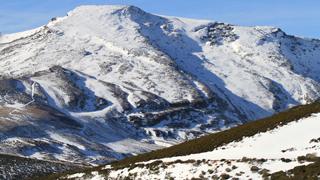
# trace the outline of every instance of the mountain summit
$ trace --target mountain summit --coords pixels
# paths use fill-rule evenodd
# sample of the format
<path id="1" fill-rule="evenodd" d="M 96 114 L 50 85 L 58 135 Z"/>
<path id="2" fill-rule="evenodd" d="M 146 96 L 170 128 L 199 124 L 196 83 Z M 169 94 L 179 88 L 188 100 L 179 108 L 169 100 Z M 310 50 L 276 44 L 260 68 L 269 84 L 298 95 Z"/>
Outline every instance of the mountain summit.
<path id="1" fill-rule="evenodd" d="M 318 99 L 320 95 L 320 41 L 315 39 L 306 39 L 288 35 L 280 29 L 271 27 L 242 27 L 224 23 L 153 15 L 133 6 L 81 6 L 72 11 L 65 17 L 53 18 L 47 25 L 30 31 L 2 36 L 0 40 L 0 141 L 0 153 L 12 153 L 49 160 L 59 160 L 83 163 L 97 164 L 164 147 L 203 135 L 274 114 L 296 105 L 309 103 Z"/>

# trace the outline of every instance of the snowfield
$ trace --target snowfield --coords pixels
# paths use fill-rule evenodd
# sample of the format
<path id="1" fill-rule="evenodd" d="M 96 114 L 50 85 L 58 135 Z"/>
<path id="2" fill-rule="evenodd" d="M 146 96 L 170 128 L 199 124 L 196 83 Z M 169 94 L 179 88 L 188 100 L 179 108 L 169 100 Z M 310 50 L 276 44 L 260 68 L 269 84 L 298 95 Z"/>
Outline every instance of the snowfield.
<path id="1" fill-rule="evenodd" d="M 306 39 L 288 35 L 280 29 L 272 27 L 243 27 L 219 22 L 153 15 L 133 6 L 81 6 L 69 12 L 67 16 L 55 18 L 46 25 L 26 32 L 0 36 L 0 153 L 12 152 L 22 156 L 87 164 L 100 164 L 137 154 L 169 146 L 210 133 L 216 132 L 282 111 L 297 105 L 309 103 L 318 99 L 320 95 L 320 41 L 315 39 Z"/>
<path id="2" fill-rule="evenodd" d="M 304 118 L 306 119 L 301 119 L 296 122 L 292 122 L 288 124 L 270 131 L 263 133 L 256 134 L 255 136 L 245 138 L 238 142 L 233 142 L 219 148 L 211 152 L 202 153 L 188 156 L 184 157 L 179 157 L 167 159 L 161 159 L 164 161 L 184 160 L 193 159 L 200 160 L 204 157 L 211 159 L 240 159 L 244 157 L 262 159 L 260 158 L 273 159 L 279 159 L 284 158 L 294 159 L 301 156 L 314 153 L 318 154 L 320 150 L 320 144 L 317 143 L 317 141 L 311 141 L 314 139 L 318 139 L 320 135 L 318 128 L 320 124 L 320 114 L 315 114 L 310 117 Z"/>

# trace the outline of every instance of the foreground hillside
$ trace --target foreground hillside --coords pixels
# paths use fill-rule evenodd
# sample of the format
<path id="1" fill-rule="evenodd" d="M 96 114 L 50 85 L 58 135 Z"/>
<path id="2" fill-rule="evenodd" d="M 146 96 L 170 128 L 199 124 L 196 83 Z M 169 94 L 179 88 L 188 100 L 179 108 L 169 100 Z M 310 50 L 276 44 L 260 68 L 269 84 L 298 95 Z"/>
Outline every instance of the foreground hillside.
<path id="1" fill-rule="evenodd" d="M 47 160 L 66 161 L 85 164 L 102 164 L 134 155 L 166 147 L 210 133 L 216 132 L 282 111 L 294 106 L 313 102 L 320 97 L 320 41 L 315 39 L 306 39 L 288 35 L 280 29 L 271 27 L 244 27 L 217 22 L 154 15 L 132 6 L 80 6 L 63 17 L 54 18 L 46 25 L 30 31 L 0 36 L 0 153 L 12 152 L 24 156 Z"/>
<path id="2" fill-rule="evenodd" d="M 165 149 L 125 159 L 110 165 L 100 167 L 75 174 L 63 175 L 60 179 L 88 179 L 92 178 L 103 179 L 134 179 L 138 178 L 147 179 L 190 179 L 194 178 L 207 179 L 227 179 L 231 178 L 250 179 L 260 179 L 267 178 L 276 179 L 289 177 L 299 179 L 316 179 L 320 174 L 320 158 L 318 157 L 320 149 L 320 133 L 318 129 L 320 122 L 320 103 L 315 103 L 310 105 L 300 106 L 274 116 L 207 136 Z"/>
<path id="3" fill-rule="evenodd" d="M 10 155 L 0 154 L 0 178 L 1 180 L 22 179 L 30 179 L 50 174 L 55 173 L 59 173 L 75 169 L 80 169 L 81 167 L 82 166 L 71 165 L 73 164 L 67 163 L 60 163 L 56 162 L 44 161 L 33 159 L 19 157 Z"/>

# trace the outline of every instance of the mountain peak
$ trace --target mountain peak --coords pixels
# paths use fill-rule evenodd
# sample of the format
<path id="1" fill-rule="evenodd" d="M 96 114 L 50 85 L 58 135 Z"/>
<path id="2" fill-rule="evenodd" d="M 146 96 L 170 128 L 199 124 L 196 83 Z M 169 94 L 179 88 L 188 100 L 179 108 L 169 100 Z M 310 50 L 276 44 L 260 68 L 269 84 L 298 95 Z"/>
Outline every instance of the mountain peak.
<path id="1" fill-rule="evenodd" d="M 52 20 L 47 26 L 54 31 L 57 31 L 71 34 L 77 36 L 77 35 L 73 33 L 83 34 L 86 36 L 99 36 L 99 37 L 107 35 L 106 32 L 117 34 L 120 29 L 134 28 L 135 24 L 132 19 L 138 19 L 147 14 L 147 13 L 137 7 L 133 6 L 113 5 L 84 5 L 76 8 L 68 13 L 68 15 L 64 17 L 54 18 Z"/>
<path id="2" fill-rule="evenodd" d="M 145 12 L 141 9 L 135 6 L 129 5 L 82 5 L 84 6 L 80 6 L 69 12 L 68 15 L 80 14 L 93 15 L 91 14 L 99 15 L 103 15 L 120 13 L 120 12 L 124 14 L 144 14 Z"/>

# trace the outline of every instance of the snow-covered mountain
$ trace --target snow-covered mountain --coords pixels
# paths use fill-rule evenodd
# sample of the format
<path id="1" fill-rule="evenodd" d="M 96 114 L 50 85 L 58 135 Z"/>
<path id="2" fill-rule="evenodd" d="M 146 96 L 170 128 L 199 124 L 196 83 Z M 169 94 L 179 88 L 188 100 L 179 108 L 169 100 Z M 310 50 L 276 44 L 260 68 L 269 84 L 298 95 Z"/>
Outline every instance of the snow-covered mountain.
<path id="1" fill-rule="evenodd" d="M 270 115 L 296 105 L 315 101 L 320 95 L 320 41 L 289 36 L 279 29 L 271 27 L 242 27 L 223 23 L 153 15 L 133 6 L 81 6 L 70 12 L 65 17 L 54 18 L 45 26 L 26 32 L 1 36 L 0 43 L 0 153 L 13 153 L 36 158 L 98 164 L 104 162 L 168 146 L 182 141 Z"/>
<path id="2" fill-rule="evenodd" d="M 302 107 L 301 109 L 293 109 L 288 112 L 281 113 L 270 118 L 255 122 L 243 127 L 236 127 L 226 131 L 200 138 L 190 142 L 140 156 L 140 158 L 129 158 L 114 164 L 103 166 L 93 169 L 89 171 L 63 175 L 61 179 L 122 179 L 205 179 L 319 179 L 320 168 L 320 159 L 319 155 L 320 151 L 320 133 L 318 129 L 320 122 L 320 113 L 315 113 L 302 115 L 310 107 L 318 106 L 316 111 L 320 111 L 320 103 L 313 106 Z M 226 137 L 224 143 L 214 148 L 215 141 L 210 143 L 210 138 L 215 139 L 220 137 Z M 190 148 L 184 151 L 192 152 L 191 146 L 199 152 L 180 156 L 178 155 L 185 153 L 180 150 L 184 149 L 188 146 Z M 255 127 L 250 130 L 256 132 L 251 135 L 247 136 L 247 132 L 241 131 L 241 129 L 251 127 Z M 201 147 L 197 147 L 193 145 L 206 146 L 212 146 L 213 150 L 209 151 L 202 151 Z M 303 117 L 300 120 L 297 116 Z M 158 156 L 164 158 L 154 158 Z"/>

